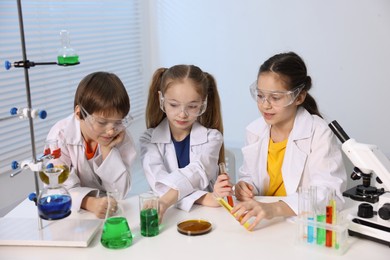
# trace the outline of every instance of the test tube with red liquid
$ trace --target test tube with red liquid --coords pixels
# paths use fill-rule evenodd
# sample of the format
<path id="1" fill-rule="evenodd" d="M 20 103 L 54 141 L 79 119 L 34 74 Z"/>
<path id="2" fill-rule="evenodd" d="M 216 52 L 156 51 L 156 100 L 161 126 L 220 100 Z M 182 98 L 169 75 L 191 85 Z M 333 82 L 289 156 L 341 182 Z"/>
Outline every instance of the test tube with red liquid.
<path id="1" fill-rule="evenodd" d="M 222 162 L 219 164 L 220 174 L 224 174 L 228 175 L 227 174 L 225 163 Z M 232 207 L 234 206 L 234 202 L 232 196 L 227 196 L 228 204 Z"/>

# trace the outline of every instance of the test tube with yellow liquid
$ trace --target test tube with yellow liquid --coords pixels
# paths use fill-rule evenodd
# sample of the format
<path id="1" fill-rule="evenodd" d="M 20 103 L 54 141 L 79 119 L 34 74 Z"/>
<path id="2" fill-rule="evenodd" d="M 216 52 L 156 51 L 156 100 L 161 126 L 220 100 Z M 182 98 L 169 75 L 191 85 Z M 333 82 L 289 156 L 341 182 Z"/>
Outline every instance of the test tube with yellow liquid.
<path id="1" fill-rule="evenodd" d="M 216 198 L 216 199 L 221 206 L 226 209 L 229 213 L 235 217 L 236 217 L 236 214 L 232 214 L 231 212 L 232 208 L 223 198 L 220 197 Z M 249 229 L 250 224 L 249 222 L 245 222 L 243 225 L 248 231 L 248 227 Z"/>

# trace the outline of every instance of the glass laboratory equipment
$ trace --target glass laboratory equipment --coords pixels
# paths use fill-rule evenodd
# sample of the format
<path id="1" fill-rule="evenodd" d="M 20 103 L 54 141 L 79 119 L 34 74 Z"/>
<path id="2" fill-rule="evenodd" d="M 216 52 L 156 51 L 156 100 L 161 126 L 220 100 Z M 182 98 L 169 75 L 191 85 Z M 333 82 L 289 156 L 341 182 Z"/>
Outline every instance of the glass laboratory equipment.
<path id="1" fill-rule="evenodd" d="M 158 216 L 159 202 L 159 197 L 152 192 L 146 192 L 139 195 L 140 222 L 141 230 L 141 235 L 145 237 L 151 237 L 155 236 L 159 234 L 159 220 Z"/>
<path id="2" fill-rule="evenodd" d="M 49 220 L 56 220 L 64 218 L 71 214 L 71 197 L 67 190 L 61 185 L 66 179 L 69 174 L 69 168 L 62 166 L 49 167 L 43 168 L 43 172 L 46 178 L 41 178 L 43 182 L 47 183 L 44 188 L 40 193 L 37 199 L 38 214 L 42 219 Z M 66 175 L 66 178 L 62 177 Z"/>
<path id="3" fill-rule="evenodd" d="M 20 163 L 13 161 L 10 166 L 14 171 L 9 177 L 13 177 L 26 169 L 32 170 L 34 176 L 35 192 L 29 195 L 29 199 L 34 202 L 37 207 L 36 211 L 38 218 L 37 222 L 27 214 L 25 219 L 10 221 L 12 218 L 7 219 L 6 223 L 7 229 L 1 229 L 0 245 L 7 243 L 12 239 L 12 245 L 31 245 L 31 241 L 35 246 L 78 246 L 85 247 L 96 233 L 101 224 L 100 220 L 69 219 L 62 221 L 43 222 L 42 219 L 55 220 L 64 218 L 71 214 L 71 197 L 65 188 L 62 183 L 68 178 L 69 172 L 69 168 L 62 165 L 54 165 L 51 167 L 46 166 L 46 163 L 61 156 L 61 150 L 54 149 L 50 149 L 49 153 L 37 156 L 34 132 L 33 119 L 38 118 L 45 119 L 47 115 L 45 111 L 32 108 L 31 91 L 29 77 L 29 68 L 39 65 L 62 65 L 62 66 L 79 64 L 77 53 L 70 46 L 69 37 L 69 33 L 65 32 L 61 33 L 62 43 L 62 49 L 58 52 L 57 61 L 45 62 L 35 62 L 28 59 L 24 30 L 21 0 L 17 0 L 17 5 L 21 44 L 21 48 L 23 60 L 11 62 L 5 61 L 5 69 L 8 70 L 12 67 L 16 68 L 20 68 L 24 69 L 27 107 L 23 108 L 12 108 L 10 117 L 4 119 L 17 117 L 28 120 L 30 131 L 32 157 L 24 160 Z M 44 184 L 44 189 L 40 189 L 39 178 Z M 4 224 L 4 220 L 0 219 L 0 224 Z M 27 225 L 20 226 L 22 222 Z"/>
<path id="4" fill-rule="evenodd" d="M 298 195 L 299 205 L 298 215 L 295 221 L 297 225 L 296 234 L 297 244 L 308 246 L 314 249 L 319 249 L 330 253 L 343 254 L 349 246 L 348 239 L 348 223 L 344 213 L 343 215 L 338 209 L 335 197 L 335 192 L 333 189 L 321 186 L 312 186 L 308 187 L 300 187 Z M 331 249 L 330 251 L 326 249 Z"/>
<path id="5" fill-rule="evenodd" d="M 60 50 L 59 48 L 57 59 L 58 63 L 58 65 L 65 65 L 63 66 L 70 65 L 74 65 L 79 64 L 79 57 L 75 50 L 70 45 L 70 41 L 69 32 L 66 30 L 61 30 L 60 34 L 61 38 L 61 42 L 62 46 Z"/>
<path id="6" fill-rule="evenodd" d="M 126 218 L 124 215 L 124 211 L 119 198 L 119 194 L 116 190 L 111 192 L 107 192 L 108 205 L 105 220 L 101 237 L 101 244 L 105 247 L 111 249 L 120 249 L 129 247 L 132 243 L 133 237 Z"/>
<path id="7" fill-rule="evenodd" d="M 41 159 L 42 162 L 47 159 L 51 161 L 39 171 L 39 177 L 45 185 L 43 190 L 39 194 L 37 200 L 38 214 L 42 219 L 49 220 L 55 220 L 64 218 L 70 215 L 71 211 L 71 196 L 62 184 L 65 182 L 69 175 L 70 171 L 69 167 L 63 164 L 55 165 L 51 162 L 55 162 L 61 155 L 61 151 L 57 140 L 46 140 L 45 142 L 44 153 Z"/>
<path id="8" fill-rule="evenodd" d="M 43 157 L 40 159 L 56 159 L 60 157 L 61 155 L 61 150 L 58 145 L 58 141 L 56 140 L 47 140 L 45 141 Z M 70 171 L 68 166 L 66 165 L 56 165 L 57 168 L 59 168 L 63 169 L 63 171 L 58 177 L 58 183 L 60 184 L 64 183 L 67 179 L 69 175 Z M 47 185 L 49 184 L 49 177 L 43 172 L 45 171 L 39 171 L 39 177 L 41 181 Z M 49 166 L 50 169 L 53 166 Z"/>

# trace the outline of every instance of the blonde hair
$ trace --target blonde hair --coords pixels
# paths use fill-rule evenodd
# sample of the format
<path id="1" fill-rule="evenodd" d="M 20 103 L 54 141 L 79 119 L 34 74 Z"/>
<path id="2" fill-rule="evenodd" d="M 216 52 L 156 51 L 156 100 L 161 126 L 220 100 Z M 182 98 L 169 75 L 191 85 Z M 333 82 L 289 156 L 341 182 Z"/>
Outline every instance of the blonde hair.
<path id="1" fill-rule="evenodd" d="M 223 135 L 223 126 L 220 99 L 215 79 L 211 74 L 202 71 L 199 67 L 192 65 L 176 65 L 169 68 L 160 68 L 155 71 L 150 86 L 148 96 L 145 119 L 147 128 L 156 128 L 167 115 L 158 107 L 160 107 L 158 91 L 160 91 L 164 94 L 169 87 L 174 83 L 181 82 L 187 79 L 193 82 L 193 86 L 201 97 L 203 101 L 207 98 L 207 106 L 206 110 L 202 115 L 198 117 L 198 122 L 207 128 L 218 129 Z M 222 145 L 219 156 L 219 162 L 224 162 L 224 145 Z"/>

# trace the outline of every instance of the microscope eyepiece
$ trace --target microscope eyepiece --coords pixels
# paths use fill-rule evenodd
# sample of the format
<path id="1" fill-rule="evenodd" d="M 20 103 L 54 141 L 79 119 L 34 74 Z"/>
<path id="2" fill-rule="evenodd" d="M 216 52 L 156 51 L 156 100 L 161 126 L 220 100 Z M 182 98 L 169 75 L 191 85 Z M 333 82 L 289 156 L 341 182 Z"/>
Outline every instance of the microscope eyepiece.
<path id="1" fill-rule="evenodd" d="M 343 143 L 349 140 L 350 138 L 345 132 L 341 126 L 340 126 L 336 120 L 333 120 L 329 125 L 329 126 L 333 132 L 338 138 L 341 142 L 342 143 Z"/>

